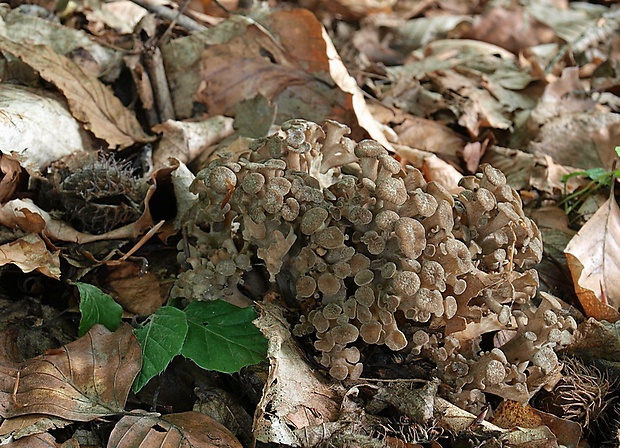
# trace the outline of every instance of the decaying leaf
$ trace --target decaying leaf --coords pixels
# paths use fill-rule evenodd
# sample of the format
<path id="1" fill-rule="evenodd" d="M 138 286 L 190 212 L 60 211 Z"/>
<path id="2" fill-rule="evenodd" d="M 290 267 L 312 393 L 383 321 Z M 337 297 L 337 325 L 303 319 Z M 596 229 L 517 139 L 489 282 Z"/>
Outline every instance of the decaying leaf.
<path id="1" fill-rule="evenodd" d="M 130 448 L 141 446 L 169 448 L 186 447 L 214 448 L 218 447 L 233 448 L 243 447 L 230 431 L 207 415 L 196 412 L 185 412 L 158 417 L 151 415 L 127 415 L 118 422 L 111 434 L 107 446 L 111 448 Z"/>
<path id="2" fill-rule="evenodd" d="M 45 414 L 75 421 L 89 421 L 98 417 L 117 414 L 123 411 L 130 388 L 141 367 L 141 351 L 140 346 L 129 325 L 123 323 L 117 332 L 112 333 L 100 325 L 96 325 L 83 337 L 61 348 L 14 366 L 0 365 L 0 415 L 5 418 L 34 414 Z"/>
<path id="3" fill-rule="evenodd" d="M 20 268 L 23 272 L 28 272 L 37 271 L 51 278 L 60 279 L 61 274 L 60 267 L 60 261 L 58 252 L 49 252 L 43 239 L 38 234 L 30 234 L 0 246 L 0 266 L 7 264 L 13 264 Z"/>
<path id="4" fill-rule="evenodd" d="M 162 297 L 159 278 L 153 272 L 141 272 L 141 267 L 131 262 L 124 262 L 116 266 L 109 267 L 106 276 L 106 283 L 116 294 L 115 300 L 121 305 L 125 311 L 142 316 L 148 316 L 155 312 L 165 301 L 166 296 Z"/>
<path id="5" fill-rule="evenodd" d="M 73 423 L 72 421 L 46 415 L 34 414 L 5 419 L 0 427 L 0 441 L 3 442 L 14 439 L 15 440 L 23 438 L 32 435 L 44 433 L 50 430 L 63 428 Z"/>
<path id="6" fill-rule="evenodd" d="M 253 429 L 256 439 L 266 443 L 270 442 L 301 446 L 300 439 L 295 432 L 304 428 L 335 421 L 338 416 L 340 403 L 345 392 L 341 386 L 326 383 L 315 370 L 311 369 L 303 358 L 292 338 L 281 309 L 268 303 L 264 302 L 257 325 L 269 340 L 268 356 L 271 364 L 268 378 L 254 418 Z"/>
<path id="7" fill-rule="evenodd" d="M 158 143 L 153 155 L 153 161 L 155 168 L 163 167 L 169 158 L 173 157 L 184 163 L 190 163 L 206 148 L 217 143 L 234 132 L 233 131 L 233 119 L 222 116 L 216 116 L 200 122 L 183 122 L 168 120 L 160 124 L 153 127 L 153 132 L 162 133 L 162 138 Z"/>
<path id="8" fill-rule="evenodd" d="M 0 50 L 8 52 L 39 72 L 40 76 L 46 80 L 55 84 L 58 89 L 62 91 L 66 98 L 73 116 L 80 121 L 97 137 L 106 141 L 111 148 L 125 148 L 136 143 L 153 141 L 155 139 L 145 133 L 133 113 L 123 106 L 120 100 L 102 83 L 96 77 L 87 74 L 74 62 L 64 56 L 58 54 L 49 47 L 44 45 L 27 45 L 9 40 L 5 37 L 0 36 Z"/>
<path id="9" fill-rule="evenodd" d="M 205 106 L 211 116 L 222 114 L 231 116 L 235 114 L 236 105 L 259 94 L 277 106 L 276 122 L 281 123 L 292 118 L 303 118 L 319 121 L 329 118 L 345 123 L 351 127 L 355 136 L 368 132 L 372 137 L 390 146 L 367 108 L 361 91 L 346 69 L 321 24 L 311 12 L 303 9 L 289 10 L 274 10 L 259 22 L 243 16 L 234 16 L 208 32 L 178 39 L 162 49 L 177 113 L 182 117 L 190 115 L 192 106 L 186 102 L 192 98 Z M 186 53 L 181 59 L 178 53 Z M 197 45 L 202 40 L 203 46 Z"/>
<path id="10" fill-rule="evenodd" d="M 88 149 L 90 144 L 78 121 L 72 117 L 67 108 L 58 98 L 48 93 L 19 86 L 3 84 L 0 93 L 0 107 L 3 111 L 0 115 L 0 139 L 3 153 L 11 155 L 27 170 L 31 172 L 41 172 L 53 162 L 72 153 Z"/>
<path id="11" fill-rule="evenodd" d="M 25 437 L 18 440 L 5 445 L 6 447 L 11 448 L 61 448 L 61 444 L 57 443 L 52 435 L 48 433 L 44 433 L 42 434 L 37 434 Z"/>
<path id="12" fill-rule="evenodd" d="M 620 209 L 612 196 L 592 217 L 571 240 L 566 248 L 565 252 L 578 297 L 587 315 L 598 319 L 602 319 L 614 322 L 620 318 L 618 311 L 620 304 L 620 283 L 618 279 L 620 275 Z"/>
<path id="13" fill-rule="evenodd" d="M 487 434 L 492 437 L 498 437 L 509 446 L 517 448 L 558 448 L 558 442 L 555 436 L 547 426 L 542 425 L 530 428 L 516 426 L 509 429 L 503 429 L 485 420 L 478 419 L 477 416 L 463 410 L 453 405 L 449 402 L 439 397 L 435 399 L 436 411 L 442 416 L 437 425 L 447 430 L 456 433 L 461 433 L 475 429 L 479 433 Z"/>

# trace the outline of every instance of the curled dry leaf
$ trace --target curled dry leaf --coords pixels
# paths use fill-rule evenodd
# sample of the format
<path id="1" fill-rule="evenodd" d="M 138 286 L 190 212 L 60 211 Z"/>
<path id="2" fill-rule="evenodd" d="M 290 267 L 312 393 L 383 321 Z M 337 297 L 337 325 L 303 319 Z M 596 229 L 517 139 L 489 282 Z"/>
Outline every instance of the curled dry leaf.
<path id="1" fill-rule="evenodd" d="M 123 323 L 116 332 L 112 333 L 100 325 L 96 325 L 83 337 L 61 348 L 14 366 L 0 365 L 0 415 L 5 418 L 33 414 L 45 414 L 76 421 L 89 421 L 102 416 L 117 414 L 123 411 L 130 388 L 141 367 L 141 348 L 129 325 Z"/>
<path id="2" fill-rule="evenodd" d="M 329 385 L 318 375 L 316 370 L 310 368 L 304 360 L 291 335 L 281 309 L 265 302 L 261 307 L 261 316 L 255 322 L 257 326 L 269 340 L 268 355 L 271 364 L 267 381 L 254 418 L 253 431 L 257 440 L 265 443 L 272 442 L 300 446 L 299 434 L 306 428 L 331 422 L 337 420 L 343 390 L 339 390 L 335 384 Z"/>
<path id="3" fill-rule="evenodd" d="M 293 118 L 302 118 L 319 121 L 329 118 L 349 125 L 357 138 L 367 133 L 385 145 L 390 146 L 367 107 L 361 90 L 346 69 L 322 25 L 310 11 L 301 9 L 291 10 L 276 10 L 259 23 L 242 16 L 234 16 L 204 35 L 194 35 L 172 41 L 167 49 L 162 47 L 176 110 L 182 116 L 190 116 L 192 105 L 184 103 L 190 98 L 204 105 L 211 115 L 234 115 L 237 104 L 260 95 L 277 105 L 276 123 L 280 123 Z M 203 46 L 195 47 L 201 38 Z M 183 59 L 177 56 L 185 51 Z M 196 72 L 199 67 L 200 77 Z"/>
<path id="4" fill-rule="evenodd" d="M 172 414 L 161 417 L 157 417 L 153 415 L 127 415 L 118 422 L 111 434 L 107 446 L 117 448 L 132 448 L 137 446 L 162 447 L 170 448 L 185 447 L 216 448 L 216 447 L 241 448 L 241 444 L 228 429 L 207 415 L 196 412 L 183 412 L 185 413 Z"/>
<path id="5" fill-rule="evenodd" d="M 0 107 L 2 111 L 0 118 L 0 140 L 3 153 L 11 155 L 29 172 L 41 172 L 53 162 L 72 153 L 88 149 L 88 140 L 78 121 L 73 118 L 67 108 L 61 101 L 50 94 L 4 83 L 0 92 Z M 3 166 L 2 171 L 6 173 Z"/>
<path id="6" fill-rule="evenodd" d="M 29 234 L 16 240 L 0 246 L 0 266 L 8 264 L 13 264 L 20 268 L 23 272 L 27 272 L 37 271 L 51 278 L 60 279 L 61 274 L 60 267 L 60 261 L 58 252 L 52 253 L 48 251 L 45 243 L 39 235 L 35 234 Z"/>
<path id="7" fill-rule="evenodd" d="M 43 79 L 52 83 L 63 93 L 67 100 L 73 116 L 80 121 L 97 137 L 107 142 L 110 148 L 125 148 L 137 143 L 143 143 L 153 141 L 154 137 L 147 135 L 132 112 L 123 106 L 120 100 L 100 81 L 96 77 L 84 73 L 78 65 L 66 57 L 58 54 L 50 47 L 43 45 L 28 45 L 12 41 L 0 35 L 0 50 L 5 51 L 18 58 L 37 71 Z"/>
<path id="8" fill-rule="evenodd" d="M 29 436 L 17 440 L 6 445 L 5 446 L 9 448 L 58 448 L 62 445 L 58 444 L 55 439 L 51 434 L 47 433 L 42 433 Z"/>
<path id="9" fill-rule="evenodd" d="M 233 119 L 228 117 L 216 116 L 200 122 L 187 122 L 168 120 L 153 127 L 153 132 L 162 133 L 162 138 L 158 143 L 153 155 L 154 168 L 159 168 L 165 165 L 169 158 L 173 157 L 184 163 L 190 163 L 206 148 L 217 143 L 234 132 Z"/>
<path id="10" fill-rule="evenodd" d="M 587 316 L 602 320 L 614 322 L 620 319 L 618 308 L 620 304 L 620 284 L 617 280 L 620 275 L 620 210 L 614 198 L 610 197 L 606 203 L 602 206 L 571 240 L 566 248 L 565 252 L 577 294 Z"/>
<path id="11" fill-rule="evenodd" d="M 0 426 L 0 443 L 4 443 L 8 440 L 15 440 L 24 438 L 32 435 L 45 433 L 51 430 L 59 429 L 74 424 L 71 421 L 46 415 L 35 414 L 5 419 Z"/>

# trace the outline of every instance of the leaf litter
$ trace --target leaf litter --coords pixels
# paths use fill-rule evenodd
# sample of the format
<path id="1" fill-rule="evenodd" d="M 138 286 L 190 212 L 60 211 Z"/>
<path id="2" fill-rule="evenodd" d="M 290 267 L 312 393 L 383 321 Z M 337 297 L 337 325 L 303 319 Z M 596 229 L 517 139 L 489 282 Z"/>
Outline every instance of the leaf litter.
<path id="1" fill-rule="evenodd" d="M 57 309 L 58 316 L 32 314 L 33 329 L 15 330 L 25 316 L 10 310 L 2 327 L 1 438 L 11 446 L 116 446 L 245 446 L 278 443 L 291 446 L 561 446 L 618 446 L 617 382 L 618 308 L 618 209 L 614 192 L 590 191 L 584 172 L 611 170 L 620 138 L 618 122 L 618 7 L 611 2 L 588 4 L 546 0 L 509 6 L 480 2 L 348 1 L 268 3 L 194 1 L 177 22 L 174 7 L 136 2 L 65 6 L 12 4 L 2 10 L 2 149 L 0 192 L 1 297 Z M 417 345 L 414 326 L 407 349 L 395 352 L 359 345 L 366 363 L 362 378 L 340 382 L 328 377 L 307 340 L 291 335 L 298 309 L 290 279 L 277 275 L 277 286 L 270 285 L 260 270 L 274 271 L 294 241 L 281 232 L 279 247 L 259 249 L 257 259 L 235 258 L 235 266 L 245 272 L 227 300 L 237 304 L 254 304 L 259 318 L 251 308 L 239 309 L 224 302 L 203 302 L 174 295 L 176 278 L 183 272 L 197 297 L 213 299 L 213 289 L 228 271 L 220 263 L 228 253 L 241 253 L 242 247 L 223 247 L 204 258 L 194 240 L 216 238 L 217 224 L 208 232 L 198 229 L 209 217 L 192 214 L 203 193 L 191 186 L 194 174 L 214 161 L 238 160 L 289 119 L 333 120 L 349 127 L 352 141 L 370 138 L 380 142 L 401 165 L 413 164 L 424 176 L 458 194 L 461 179 L 487 163 L 502 170 L 542 232 L 545 252 L 537 273 L 541 280 L 541 296 L 519 305 L 522 326 L 542 318 L 527 307 L 550 303 L 576 326 L 569 341 L 567 333 L 550 337 L 565 347 L 558 352 L 560 370 L 546 371 L 556 379 L 521 405 L 479 388 L 465 401 L 454 401 Z M 142 185 L 148 190 L 131 222 L 88 233 L 49 199 L 66 193 L 66 174 L 85 170 L 99 148 L 126 165 L 127 185 Z M 221 416 L 234 405 L 211 411 L 204 404 L 217 391 L 227 391 L 254 423 L 232 433 L 205 413 Z M 93 195 L 87 181 L 79 194 L 108 217 L 127 205 L 131 194 Z M 74 314 L 72 342 L 49 337 L 32 344 L 27 331 L 49 331 L 65 312 Z M 489 358 L 514 337 L 515 329 L 496 327 L 480 354 Z M 606 404 L 599 415 L 582 419 L 576 409 L 588 405 L 589 396 Z M 217 207 L 225 211 L 241 187 L 228 179 Z M 208 279 L 190 275 L 199 266 L 218 266 Z M 495 324 L 476 315 L 470 333 Z M 198 310 L 203 304 L 226 308 L 224 313 Z M 517 382 L 524 370 L 503 371 Z M 14 348 L 23 353 L 40 354 L 21 361 Z M 496 380 L 486 368 L 489 392 Z M 71 282 L 93 290 L 77 292 Z M 177 323 L 160 325 L 166 315 Z M 556 397 L 565 407 L 549 405 Z"/>

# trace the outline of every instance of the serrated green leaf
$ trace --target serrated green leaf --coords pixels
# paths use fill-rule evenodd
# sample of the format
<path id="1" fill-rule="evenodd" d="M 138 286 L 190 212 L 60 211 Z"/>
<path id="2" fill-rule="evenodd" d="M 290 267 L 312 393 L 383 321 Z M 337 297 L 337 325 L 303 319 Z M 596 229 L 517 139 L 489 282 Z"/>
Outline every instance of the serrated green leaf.
<path id="1" fill-rule="evenodd" d="M 78 282 L 76 283 L 80 296 L 80 302 L 79 307 L 81 316 L 78 333 L 80 337 L 87 333 L 93 325 L 99 323 L 103 325 L 110 331 L 115 331 L 120 324 L 123 310 L 121 306 L 112 299 L 112 297 L 102 291 L 94 285 Z"/>
<path id="2" fill-rule="evenodd" d="M 252 322 L 256 317 L 255 311 L 251 308 L 239 308 L 226 302 L 218 300 L 206 302 L 194 301 L 185 310 L 189 327 L 186 339 L 181 354 L 190 359 L 204 369 L 230 373 L 237 372 L 243 367 L 260 362 L 265 359 L 267 351 L 267 341 L 260 331 Z"/>
<path id="3" fill-rule="evenodd" d="M 152 378 L 164 371 L 173 358 L 180 354 L 188 332 L 188 323 L 184 312 L 174 307 L 164 306 L 155 313 L 143 327 L 134 331 L 142 347 L 143 363 L 141 370 L 133 385 L 133 390 L 137 392 Z"/>

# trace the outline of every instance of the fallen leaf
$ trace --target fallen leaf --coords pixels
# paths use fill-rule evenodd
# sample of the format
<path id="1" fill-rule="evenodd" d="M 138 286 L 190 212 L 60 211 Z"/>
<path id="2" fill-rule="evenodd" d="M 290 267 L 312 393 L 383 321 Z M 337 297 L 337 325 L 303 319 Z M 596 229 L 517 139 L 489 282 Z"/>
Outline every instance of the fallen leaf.
<path id="1" fill-rule="evenodd" d="M 0 441 L 10 437 L 14 439 L 20 439 L 31 435 L 44 433 L 54 429 L 63 428 L 73 423 L 71 421 L 45 415 L 35 414 L 28 415 L 7 419 L 5 419 L 0 427 Z"/>
<path id="2" fill-rule="evenodd" d="M 534 428 L 543 425 L 543 422 L 537 410 L 528 405 L 523 406 L 522 404 L 512 400 L 504 399 L 494 411 L 494 417 L 489 421 L 498 426 L 507 429 L 517 426 L 525 428 Z"/>
<path id="3" fill-rule="evenodd" d="M 136 143 L 146 143 L 156 139 L 144 132 L 133 112 L 123 106 L 120 100 L 113 94 L 111 90 L 95 77 L 87 74 L 74 62 L 45 45 L 28 45 L 12 41 L 0 35 L 0 50 L 8 52 L 39 72 L 42 78 L 54 84 L 66 97 L 73 116 L 78 120 L 97 137 L 107 142 L 110 148 L 125 148 Z"/>
<path id="4" fill-rule="evenodd" d="M 68 241 L 83 244 L 91 242 L 115 239 L 130 239 L 136 237 L 153 224 L 147 207 L 142 216 L 134 222 L 100 235 L 95 235 L 77 231 L 66 222 L 54 219 L 46 212 L 36 205 L 29 199 L 14 199 L 3 205 L 0 209 L 0 224 L 13 228 L 20 228 L 27 232 L 41 233 L 45 236 L 56 241 Z M 149 191 L 155 191 L 152 186 Z"/>
<path id="5" fill-rule="evenodd" d="M 13 264 L 20 268 L 23 272 L 28 272 L 37 271 L 51 278 L 60 279 L 61 274 L 59 252 L 49 252 L 45 243 L 38 234 L 29 234 L 10 242 L 0 246 L 0 266 L 8 264 Z"/>
<path id="6" fill-rule="evenodd" d="M 215 144 L 233 133 L 233 119 L 222 116 L 217 116 L 198 122 L 185 122 L 168 120 L 153 127 L 153 132 L 162 133 L 162 138 L 157 144 L 153 154 L 154 169 L 164 166 L 169 158 L 173 157 L 184 163 L 190 163 L 204 150 L 210 146 Z"/>
<path id="7" fill-rule="evenodd" d="M 0 115 L 0 139 L 2 152 L 15 158 L 23 168 L 33 173 L 42 173 L 53 162 L 72 153 L 89 149 L 90 144 L 78 121 L 73 118 L 63 103 L 59 99 L 48 93 L 14 85 L 2 84 L 0 91 L 0 107 L 3 111 Z"/>
<path id="8" fill-rule="evenodd" d="M 571 240 L 566 248 L 565 252 L 577 295 L 587 315 L 599 319 L 609 320 L 613 322 L 619 319 L 620 315 L 617 310 L 620 305 L 620 284 L 617 280 L 620 275 L 620 210 L 613 196 L 600 208 Z"/>
<path id="9" fill-rule="evenodd" d="M 196 412 L 185 412 L 157 417 L 150 415 L 127 415 L 118 422 L 111 433 L 107 447 L 112 448 L 130 448 L 141 446 L 169 448 L 186 447 L 214 448 L 218 447 L 233 448 L 242 448 L 241 444 L 228 429 L 207 415 Z"/>
<path id="10" fill-rule="evenodd" d="M 56 442 L 55 438 L 51 434 L 47 433 L 37 434 L 25 437 L 13 442 L 3 445 L 9 448 L 60 448 L 60 444 Z"/>
<path id="11" fill-rule="evenodd" d="M 327 383 L 307 364 L 292 338 L 281 309 L 269 303 L 262 303 L 261 314 L 256 324 L 269 341 L 268 354 L 271 366 L 262 397 L 254 416 L 253 431 L 257 440 L 266 443 L 270 442 L 300 446 L 300 440 L 295 431 L 308 427 L 336 421 L 344 392 L 340 387 Z"/>
<path id="12" fill-rule="evenodd" d="M 552 42 L 556 34 L 547 26 L 539 22 L 522 7 L 508 7 L 497 6 L 491 8 L 475 20 L 472 29 L 468 34 L 468 38 L 488 42 L 499 46 L 515 53 L 522 49 Z"/>
<path id="13" fill-rule="evenodd" d="M 2 178 L 0 181 L 0 203 L 4 203 L 11 199 L 17 188 L 22 172 L 21 164 L 13 157 L 6 155 L 0 154 L 0 170 L 2 173 Z"/>
<path id="14" fill-rule="evenodd" d="M 102 416 L 119 414 L 123 411 L 131 386 L 141 367 L 141 348 L 129 325 L 123 323 L 117 332 L 112 333 L 100 325 L 96 325 L 83 337 L 61 348 L 14 366 L 0 366 L 0 415 L 5 418 L 34 414 L 45 414 L 75 421 L 89 421 Z"/>
<path id="15" fill-rule="evenodd" d="M 111 266 L 107 268 L 105 284 L 115 293 L 115 299 L 128 313 L 146 316 L 153 314 L 165 301 L 167 296 L 162 298 L 159 278 L 153 272 L 141 272 L 141 267 L 131 262 L 125 262 L 115 266 Z"/>

